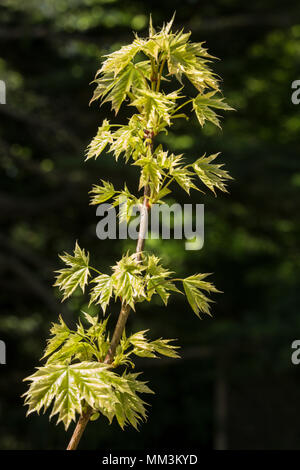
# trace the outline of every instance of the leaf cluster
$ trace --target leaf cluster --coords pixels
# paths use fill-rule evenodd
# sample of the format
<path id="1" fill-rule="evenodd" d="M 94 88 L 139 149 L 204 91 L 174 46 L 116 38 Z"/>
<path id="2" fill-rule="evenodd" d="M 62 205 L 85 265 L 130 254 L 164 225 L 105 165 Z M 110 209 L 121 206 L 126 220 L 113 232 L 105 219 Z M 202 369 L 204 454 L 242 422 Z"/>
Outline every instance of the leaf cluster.
<path id="1" fill-rule="evenodd" d="M 28 413 L 45 411 L 52 406 L 50 418 L 58 414 L 57 424 L 62 421 L 67 429 L 72 421 L 76 420 L 76 414 L 82 414 L 87 404 L 93 409 L 93 420 L 101 414 L 108 418 L 110 424 L 115 417 L 122 429 L 127 423 L 137 428 L 139 422 L 147 416 L 145 407 L 146 403 L 140 398 L 139 393 L 153 393 L 145 382 L 138 380 L 139 374 L 128 372 L 126 368 L 121 374 L 110 369 L 120 366 L 135 366 L 130 358 L 132 354 L 138 356 L 155 358 L 159 354 L 174 358 L 179 357 L 176 351 L 177 347 L 170 344 L 171 340 L 160 339 L 153 341 L 148 341 L 145 336 L 145 331 L 136 333 L 127 338 L 124 330 L 122 340 L 117 350 L 113 365 L 104 364 L 104 360 L 109 347 L 109 337 L 106 331 L 107 327 L 107 320 L 99 321 L 98 317 L 93 317 L 84 312 L 85 319 L 90 325 L 85 329 L 80 321 L 75 331 L 70 330 L 60 316 L 59 323 L 52 325 L 51 334 L 43 358 L 47 360 L 45 365 L 37 368 L 36 372 L 25 380 L 30 382 L 29 390 L 25 394 L 25 404 L 29 406 Z"/>

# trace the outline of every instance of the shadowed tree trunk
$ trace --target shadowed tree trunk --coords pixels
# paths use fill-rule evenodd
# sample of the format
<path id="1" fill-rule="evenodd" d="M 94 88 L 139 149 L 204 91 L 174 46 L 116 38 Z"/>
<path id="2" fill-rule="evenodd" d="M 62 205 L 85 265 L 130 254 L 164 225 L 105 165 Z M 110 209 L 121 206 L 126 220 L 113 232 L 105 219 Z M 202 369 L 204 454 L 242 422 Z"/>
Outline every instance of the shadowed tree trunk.
<path id="1" fill-rule="evenodd" d="M 216 371 L 214 385 L 214 450 L 226 450 L 228 446 L 227 426 L 228 406 L 228 399 L 227 392 L 228 394 L 226 375 L 226 366 L 224 358 L 221 351 L 216 358 Z"/>

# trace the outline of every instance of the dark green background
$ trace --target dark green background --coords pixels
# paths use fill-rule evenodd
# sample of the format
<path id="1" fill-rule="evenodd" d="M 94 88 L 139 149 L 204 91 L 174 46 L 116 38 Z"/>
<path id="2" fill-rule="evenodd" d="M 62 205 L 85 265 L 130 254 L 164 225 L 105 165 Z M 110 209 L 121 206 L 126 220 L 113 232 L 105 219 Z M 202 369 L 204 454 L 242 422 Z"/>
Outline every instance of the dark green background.
<path id="1" fill-rule="evenodd" d="M 118 259 L 129 243 L 97 240 L 95 233 L 96 222 L 95 208 L 88 205 L 90 187 L 102 177 L 121 187 L 125 178 L 131 190 L 136 189 L 137 169 L 114 161 L 110 155 L 103 155 L 98 161 L 84 163 L 84 151 L 104 117 L 111 118 L 110 105 L 87 107 L 94 87 L 88 86 L 100 64 L 101 56 L 132 40 L 132 30 L 145 34 L 150 11 L 157 26 L 168 20 L 176 9 L 175 27 L 192 30 L 192 40 L 206 41 L 210 52 L 221 59 L 214 67 L 223 80 L 223 92 L 237 112 L 225 113 L 222 132 L 209 124 L 201 131 L 194 117 L 175 126 L 164 141 L 172 150 L 193 160 L 205 153 L 223 152 L 220 157 L 233 177 L 229 194 L 207 195 L 192 194 L 192 201 L 205 204 L 205 245 L 201 251 L 185 251 L 182 241 L 165 241 L 150 245 L 180 276 L 201 272 L 213 272 L 213 280 L 223 294 L 214 297 L 213 318 L 198 320 L 181 296 L 173 296 L 167 309 L 158 302 L 140 308 L 129 320 L 129 331 L 151 328 L 151 337 L 176 337 L 182 346 L 182 360 L 141 360 L 137 365 L 157 394 L 150 397 L 149 420 L 139 430 L 121 431 L 116 424 L 109 426 L 104 418 L 89 425 L 81 443 L 83 449 L 141 449 L 150 447 L 256 449 L 299 449 L 300 368 L 291 364 L 291 342 L 300 337 L 299 245 L 300 171 L 299 157 L 300 107 L 291 103 L 291 83 L 300 77 L 300 0 L 286 2 L 221 0 L 150 1 L 108 0 L 2 0 L 0 7 L 0 78 L 7 83 L 7 105 L 0 105 L 0 145 L 1 167 L 0 200 L 1 225 L 0 240 L 0 338 L 7 343 L 7 366 L 0 365 L 0 449 L 63 449 L 72 430 L 66 436 L 62 425 L 49 424 L 47 416 L 26 418 L 20 395 L 27 389 L 22 381 L 39 362 L 51 322 L 61 313 L 72 324 L 88 301 L 79 294 L 67 304 L 61 305 L 59 293 L 52 288 L 54 270 L 61 267 L 56 253 L 72 250 L 75 240 L 92 253 L 93 263 L 104 270 Z M 182 190 L 173 195 L 179 202 L 191 202 Z M 122 123 L 126 118 L 126 107 L 118 116 Z M 112 320 L 118 311 L 112 309 Z"/>

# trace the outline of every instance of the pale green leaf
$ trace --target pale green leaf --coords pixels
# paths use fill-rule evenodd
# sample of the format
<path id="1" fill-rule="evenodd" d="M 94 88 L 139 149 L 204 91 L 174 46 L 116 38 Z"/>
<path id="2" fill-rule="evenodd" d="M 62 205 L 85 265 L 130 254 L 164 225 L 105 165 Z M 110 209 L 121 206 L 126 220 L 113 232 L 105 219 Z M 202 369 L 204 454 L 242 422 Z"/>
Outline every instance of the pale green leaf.
<path id="1" fill-rule="evenodd" d="M 101 179 L 102 185 L 102 186 L 98 185 L 94 185 L 92 190 L 89 192 L 94 195 L 92 196 L 90 204 L 93 205 L 97 205 L 102 203 L 110 199 L 115 195 L 116 191 L 112 183 L 102 180 Z"/>
<path id="2" fill-rule="evenodd" d="M 86 254 L 84 249 L 80 248 L 77 242 L 76 243 L 74 252 L 74 256 L 70 255 L 66 253 L 60 256 L 61 260 L 69 267 L 57 271 L 59 274 L 54 285 L 59 287 L 59 288 L 64 294 L 63 301 L 70 296 L 79 285 L 83 292 L 88 281 L 89 274 L 89 254 Z"/>
<path id="3" fill-rule="evenodd" d="M 91 296 L 90 303 L 100 304 L 102 308 L 104 315 L 106 310 L 106 309 L 112 295 L 113 289 L 113 281 L 111 276 L 104 274 L 102 274 L 94 278 L 92 282 L 96 284 L 91 291 Z"/>
<path id="4" fill-rule="evenodd" d="M 197 274 L 182 280 L 183 285 L 186 296 L 189 303 L 196 315 L 200 318 L 200 312 L 210 315 L 210 307 L 209 303 L 213 301 L 207 297 L 202 291 L 211 292 L 219 292 L 212 283 L 202 280 L 209 274 Z"/>
<path id="5" fill-rule="evenodd" d="M 61 316 L 59 316 L 59 323 L 57 324 L 53 323 L 51 329 L 50 328 L 50 333 L 52 337 L 47 343 L 47 347 L 46 348 L 43 356 L 42 359 L 45 358 L 50 355 L 64 343 L 69 336 L 70 335 L 70 331 L 66 324 L 64 322 Z"/>
<path id="6" fill-rule="evenodd" d="M 103 152 L 107 145 L 112 143 L 113 142 L 112 135 L 110 131 L 110 126 L 109 121 L 105 119 L 102 124 L 98 129 L 97 135 L 95 136 L 89 145 L 86 152 L 86 160 L 90 159 L 91 158 L 98 158 L 101 153 Z"/>
<path id="7" fill-rule="evenodd" d="M 196 114 L 198 119 L 201 126 L 203 126 L 206 120 L 208 120 L 220 128 L 220 122 L 217 115 L 211 108 L 226 110 L 234 110 L 224 102 L 224 98 L 213 98 L 215 91 L 213 91 L 205 94 L 200 93 L 193 101 L 193 108 Z"/>
<path id="8" fill-rule="evenodd" d="M 214 164 L 210 163 L 220 154 L 218 153 L 208 156 L 204 155 L 201 157 L 192 165 L 195 172 L 202 182 L 215 194 L 215 188 L 220 190 L 227 193 L 226 182 L 231 179 L 232 179 L 228 172 L 222 169 L 223 164 Z"/>

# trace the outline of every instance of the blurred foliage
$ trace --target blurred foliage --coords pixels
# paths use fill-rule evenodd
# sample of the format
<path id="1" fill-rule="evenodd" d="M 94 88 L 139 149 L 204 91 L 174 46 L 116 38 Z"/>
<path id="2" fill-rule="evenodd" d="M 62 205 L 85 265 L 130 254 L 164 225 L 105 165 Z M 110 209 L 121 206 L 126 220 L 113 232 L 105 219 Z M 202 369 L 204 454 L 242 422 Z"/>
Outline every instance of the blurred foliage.
<path id="1" fill-rule="evenodd" d="M 290 361 L 290 344 L 300 335 L 299 292 L 300 257 L 299 248 L 300 223 L 298 217 L 300 176 L 299 153 L 300 108 L 291 103 L 291 82 L 300 78 L 300 43 L 299 2 L 291 0 L 282 5 L 274 0 L 243 2 L 233 0 L 169 2 L 126 0 L 2 0 L 0 7 L 0 79 L 7 83 L 7 105 L 0 105 L 1 211 L 0 254 L 1 297 L 0 336 L 7 344 L 8 364 L 0 369 L 0 449 L 63 448 L 67 440 L 63 428 L 49 425 L 47 416 L 26 419 L 20 396 L 26 389 L 21 380 L 32 371 L 44 347 L 50 323 L 61 313 L 71 323 L 88 302 L 79 293 L 67 307 L 60 304 L 58 292 L 51 287 L 54 281 L 53 270 L 58 268 L 57 252 L 72 250 L 74 238 L 97 256 L 92 263 L 109 267 L 132 242 L 98 241 L 95 232 L 97 221 L 94 208 L 88 206 L 88 190 L 103 177 L 119 186 L 125 178 L 129 187 L 136 188 L 138 169 L 115 163 L 109 155 L 84 164 L 84 151 L 103 118 L 110 115 L 110 105 L 87 107 L 93 91 L 89 86 L 100 63 L 100 57 L 132 39 L 132 28 L 143 34 L 151 11 L 156 25 L 168 20 L 176 9 L 175 26 L 193 30 L 194 41 L 207 41 L 209 52 L 222 59 L 217 64 L 217 71 L 224 80 L 222 87 L 230 105 L 238 110 L 223 119 L 221 131 L 209 124 L 199 133 L 196 118 L 176 126 L 164 139 L 171 151 L 184 153 L 191 161 L 205 153 L 222 152 L 222 158 L 234 180 L 229 186 L 230 194 L 217 197 L 194 194 L 194 202 L 205 203 L 205 242 L 202 251 L 184 251 L 183 242 L 177 240 L 149 242 L 166 264 L 183 276 L 191 272 L 214 272 L 213 281 L 222 292 L 213 308 L 213 318 L 200 321 L 191 313 L 185 314 L 186 304 L 178 298 L 166 310 L 158 300 L 155 308 L 142 308 L 130 318 L 129 327 L 135 330 L 150 326 L 153 336 L 177 337 L 183 348 L 183 360 L 171 365 L 163 360 L 155 367 L 142 358 L 145 381 L 151 376 L 151 388 L 160 394 L 150 400 L 152 411 L 147 425 L 136 431 L 122 431 L 101 421 L 90 424 L 84 439 L 84 448 L 109 448 L 179 447 L 212 448 L 219 427 L 214 418 L 218 359 L 222 358 L 229 392 L 227 438 L 229 448 L 300 448 L 294 416 L 300 409 L 299 373 Z M 181 202 L 191 202 L 179 188 L 175 198 Z"/>

